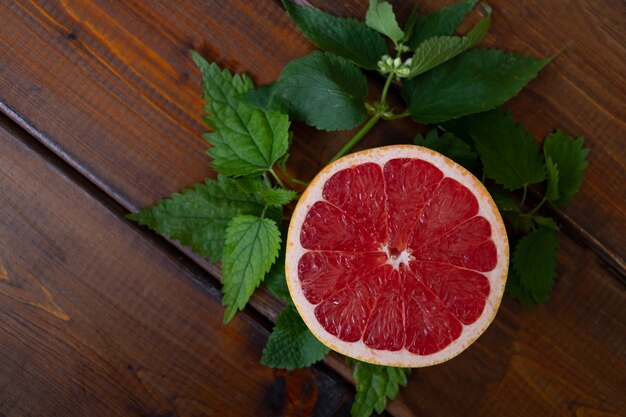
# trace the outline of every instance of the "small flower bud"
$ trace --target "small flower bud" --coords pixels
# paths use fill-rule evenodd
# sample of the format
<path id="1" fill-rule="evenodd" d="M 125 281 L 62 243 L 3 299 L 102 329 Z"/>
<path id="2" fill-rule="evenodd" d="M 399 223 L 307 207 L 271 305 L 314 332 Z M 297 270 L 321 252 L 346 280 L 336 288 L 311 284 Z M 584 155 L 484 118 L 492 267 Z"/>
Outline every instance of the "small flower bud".
<path id="1" fill-rule="evenodd" d="M 397 57 L 399 58 L 395 58 L 395 61 L 394 59 L 393 64 L 394 68 L 398 68 L 402 65 L 402 61 L 401 58 Z"/>

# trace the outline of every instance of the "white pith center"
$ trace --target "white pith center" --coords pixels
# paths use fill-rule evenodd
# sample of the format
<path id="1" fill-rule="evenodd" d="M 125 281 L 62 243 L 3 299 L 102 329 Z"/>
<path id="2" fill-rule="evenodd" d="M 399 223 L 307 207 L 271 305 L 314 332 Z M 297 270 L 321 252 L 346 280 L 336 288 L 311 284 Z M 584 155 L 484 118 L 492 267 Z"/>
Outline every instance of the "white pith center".
<path id="1" fill-rule="evenodd" d="M 390 265 L 395 269 L 398 270 L 400 265 L 404 264 L 408 266 L 408 264 L 413 258 L 411 254 L 405 250 L 397 254 L 392 254 L 389 249 L 387 245 L 381 246 L 381 251 L 385 253 L 387 256 L 388 261 L 386 262 Z"/>

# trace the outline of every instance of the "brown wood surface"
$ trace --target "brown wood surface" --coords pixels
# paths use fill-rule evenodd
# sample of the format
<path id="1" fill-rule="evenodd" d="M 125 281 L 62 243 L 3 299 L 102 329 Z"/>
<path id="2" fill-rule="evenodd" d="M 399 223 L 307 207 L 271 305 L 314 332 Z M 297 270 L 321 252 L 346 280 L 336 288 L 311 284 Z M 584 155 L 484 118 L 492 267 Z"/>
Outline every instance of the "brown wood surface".
<path id="1" fill-rule="evenodd" d="M 202 105 L 198 92 L 199 75 L 189 57 L 189 48 L 198 50 L 206 57 L 236 71 L 248 71 L 258 83 L 273 81 L 288 61 L 314 49 L 295 29 L 276 1 L 183 2 L 155 1 L 149 3 L 69 0 L 64 2 L 40 2 L 18 1 L 3 5 L 4 24 L 0 36 L 5 46 L 0 100 L 49 141 L 56 150 L 129 209 L 136 209 L 207 175 L 201 119 Z M 626 112 L 626 45 L 620 40 L 626 37 L 626 7 L 623 2 L 606 0 L 528 1 L 494 0 L 494 24 L 484 44 L 543 57 L 564 50 L 523 93 L 509 104 L 517 115 L 539 139 L 557 126 L 574 135 L 585 135 L 591 151 L 585 185 L 575 204 L 565 207 L 564 212 L 608 250 L 619 267 L 625 271 L 626 243 L 614 230 L 626 230 L 625 188 L 626 178 L 624 141 Z M 312 176 L 349 137 L 345 134 L 320 134 L 305 130 L 298 135 L 292 164 L 302 176 Z M 411 141 L 417 127 L 405 120 L 380 126 L 363 143 L 364 148 L 385 143 Z M 315 4 L 341 14 L 361 16 L 367 2 L 319 1 Z M 423 9 L 428 10 L 447 4 L 445 0 L 425 0 Z M 399 9 L 411 8 L 412 2 L 398 2 Z"/>
<path id="2" fill-rule="evenodd" d="M 551 303 L 534 309 L 524 308 L 508 298 L 490 330 L 462 356 L 446 364 L 414 372 L 409 388 L 388 409 L 396 416 L 618 415 L 626 408 L 622 387 L 626 386 L 626 348 L 624 272 L 626 216 L 625 122 L 625 5 L 619 1 L 498 1 L 489 2 L 495 10 L 492 31 L 484 44 L 541 56 L 552 54 L 567 46 L 557 59 L 509 105 L 539 139 L 555 127 L 585 137 L 592 152 L 583 191 L 559 214 L 566 224 L 559 257 L 559 278 Z M 275 1 L 122 2 L 71 0 L 60 2 L 4 1 L 0 6 L 0 107 L 42 143 L 127 210 L 135 210 L 211 174 L 203 151 L 199 74 L 187 55 L 190 48 L 234 71 L 248 71 L 260 84 L 275 79 L 286 62 L 312 50 Z M 50 369 L 20 373 L 23 361 L 34 355 L 42 364 L 56 354 L 36 337 L 62 344 L 94 343 L 90 336 L 101 338 L 100 327 L 118 329 L 120 317 L 92 312 L 83 305 L 103 303 L 96 296 L 118 304 L 121 316 L 141 322 L 144 313 L 124 278 L 93 292 L 75 290 L 84 282 L 106 282 L 108 267 L 84 269 L 86 259 L 98 266 L 113 258 L 109 251 L 94 261 L 90 248 L 98 248 L 109 228 L 121 230 L 117 250 L 131 253 L 112 262 L 116 269 L 144 263 L 123 277 L 133 278 L 136 294 L 146 282 L 156 289 L 176 285 L 186 297 L 166 298 L 161 293 L 154 295 L 164 308 L 153 308 L 152 325 L 138 330 L 134 338 L 152 340 L 150 384 L 165 384 L 171 410 L 153 411 L 193 415 L 172 408 L 178 395 L 209 406 L 237 409 L 239 398 L 247 398 L 240 415 L 273 414 L 267 396 L 276 375 L 256 365 L 266 333 L 245 316 L 234 326 L 221 326 L 219 304 L 192 281 L 194 265 L 170 252 L 154 248 L 148 235 L 118 220 L 119 214 L 102 209 L 96 221 L 75 206 L 89 195 L 78 190 L 74 199 L 61 198 L 60 187 L 72 194 L 70 179 L 60 179 L 40 192 L 19 188 L 25 197 L 3 219 L 16 238 L 30 230 L 20 245 L 6 245 L 0 253 L 31 275 L 47 269 L 46 246 L 38 245 L 31 230 L 44 230 L 53 246 L 67 248 L 68 231 L 53 222 L 13 223 L 11 219 L 31 212 L 34 218 L 76 214 L 71 231 L 78 235 L 93 231 L 63 270 L 77 280 L 56 278 L 53 295 L 98 325 L 88 333 L 72 332 L 47 321 L 32 326 L 27 303 L 0 307 L 14 322 L 13 332 L 31 332 L 26 336 L 0 335 L 9 372 L 2 373 L 1 388 L 14 378 L 32 389 L 0 388 L 0 414 L 21 415 L 35 412 L 35 398 L 50 390 L 62 390 L 67 396 L 81 389 L 123 405 L 117 392 L 132 392 L 139 404 L 153 404 L 154 391 L 134 392 L 106 349 L 87 361 L 109 376 L 89 386 L 83 379 L 61 378 L 64 373 L 81 372 L 82 351 L 67 349 L 55 355 L 64 363 Z M 311 177 L 350 136 L 345 133 L 324 135 L 298 126 L 290 167 L 304 178 Z M 418 128 L 407 120 L 378 126 L 362 143 L 362 147 L 410 141 Z M 367 2 L 318 0 L 312 3 L 342 15 L 362 16 Z M 2 181 L 3 200 L 8 178 L 27 184 L 42 178 L 41 171 L 25 164 Z M 232 342 L 235 357 L 206 359 L 215 348 L 207 343 L 215 334 Z M 253 304 L 266 317 L 273 318 L 281 305 L 264 293 Z M 219 365 L 235 376 L 225 388 L 209 376 Z M 125 345 L 113 351 L 139 349 L 139 342 L 120 330 Z M 101 416 L 100 404 L 75 395 L 74 400 Z M 176 349 L 187 349 L 200 366 L 192 367 L 176 354 Z M 423 0 L 423 11 L 440 7 L 449 1 Z M 326 362 L 345 376 L 347 370 L 335 357 Z M 399 10 L 408 10 L 414 2 L 394 1 Z M 319 382 L 321 396 L 333 390 Z M 11 398 L 20 408 L 2 408 Z M 324 368 L 315 375 L 332 380 Z M 215 273 L 216 269 L 199 260 L 203 268 Z M 193 325 L 187 324 L 186 315 L 193 314 Z M 167 308 L 182 312 L 178 315 L 167 314 Z"/>
<path id="3" fill-rule="evenodd" d="M 260 355 L 269 331 L 252 317 L 242 314 L 226 327 L 222 323 L 223 312 L 217 291 L 207 283 L 203 271 L 183 265 L 170 251 L 123 219 L 60 169 L 25 144 L 3 118 L 0 122 L 0 213 L 0 368 L 0 416 L 175 416 L 244 415 L 274 416 L 286 409 L 305 410 L 308 415 L 326 416 L 349 407 L 352 396 L 344 381 L 317 369 L 302 372 L 285 383 L 285 376 L 259 364 Z M 304 392 L 309 404 L 296 398 Z"/>

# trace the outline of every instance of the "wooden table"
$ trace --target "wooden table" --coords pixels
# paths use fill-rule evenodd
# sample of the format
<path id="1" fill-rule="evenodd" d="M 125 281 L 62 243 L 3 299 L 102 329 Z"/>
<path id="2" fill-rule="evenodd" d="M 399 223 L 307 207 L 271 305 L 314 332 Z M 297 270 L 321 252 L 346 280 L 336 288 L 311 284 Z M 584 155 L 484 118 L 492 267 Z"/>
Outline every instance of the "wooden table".
<path id="1" fill-rule="evenodd" d="M 354 392 L 347 369 L 336 355 L 309 370 L 287 373 L 266 368 L 257 363 L 281 304 L 263 291 L 228 326 L 223 325 L 217 268 L 125 219 L 124 215 L 212 175 L 204 151 L 200 77 L 189 56 L 190 48 L 234 71 L 249 73 L 258 84 L 276 79 L 285 63 L 313 50 L 276 1 L 134 1 L 76 0 L 54 1 L 3 0 L 0 5 L 0 243 L 0 416 L 201 416 L 348 415 Z M 539 139 L 556 127 L 587 138 L 590 164 L 581 193 L 564 210 L 552 212 L 562 225 L 556 288 L 549 304 L 530 309 L 507 297 L 492 327 L 463 355 L 443 365 L 414 371 L 409 386 L 386 411 L 393 416 L 624 416 L 626 412 L 626 238 L 626 65 L 626 7 L 621 0 L 493 0 L 494 20 L 485 44 L 539 56 L 563 52 L 509 106 Z M 300 177 L 312 177 L 348 138 L 347 133 L 321 134 L 298 126 L 290 166 Z M 378 126 L 360 147 L 411 141 L 417 129 L 413 122 L 401 121 Z M 342 16 L 363 16 L 367 1 L 315 0 L 316 5 Z M 448 0 L 423 0 L 419 5 L 426 12 L 447 4 Z M 415 1 L 398 0 L 393 4 L 404 15 Z"/>

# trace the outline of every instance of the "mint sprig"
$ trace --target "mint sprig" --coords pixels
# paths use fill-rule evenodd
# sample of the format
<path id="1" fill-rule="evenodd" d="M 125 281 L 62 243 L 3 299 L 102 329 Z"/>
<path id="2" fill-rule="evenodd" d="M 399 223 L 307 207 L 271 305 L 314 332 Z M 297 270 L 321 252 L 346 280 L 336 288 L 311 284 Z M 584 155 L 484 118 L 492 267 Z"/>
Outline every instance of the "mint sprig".
<path id="1" fill-rule="evenodd" d="M 288 304 L 281 313 L 276 322 L 275 326 L 263 351 L 263 355 L 261 359 L 261 363 L 275 368 L 283 368 L 289 370 L 310 366 L 314 363 L 319 361 L 327 355 L 330 349 L 319 341 L 310 331 L 303 321 L 295 307 L 291 304 Z"/>
<path id="2" fill-rule="evenodd" d="M 407 42 L 407 46 L 414 50 L 424 41 L 430 38 L 438 36 L 451 35 L 454 31 L 463 21 L 479 0 L 464 0 L 460 2 L 446 7 L 426 15 L 419 15 L 415 21 L 414 28 L 412 35 Z"/>
<path id="3" fill-rule="evenodd" d="M 365 101 L 368 91 L 368 87 L 366 79 L 360 70 L 348 60 L 332 53 L 316 51 L 308 55 L 290 62 L 283 70 L 278 81 L 264 88 L 249 92 L 246 97 L 249 102 L 266 110 L 286 111 L 292 119 L 304 122 L 321 130 L 344 130 L 351 129 L 363 122 L 367 116 Z"/>
<path id="4" fill-rule="evenodd" d="M 546 203 L 559 206 L 569 201 L 582 185 L 588 151 L 581 138 L 575 139 L 558 130 L 546 138 L 542 146 L 507 112 L 498 108 L 530 82 L 551 59 L 541 59 L 493 49 L 472 49 L 484 39 L 491 22 L 491 8 L 483 3 L 486 15 L 464 36 L 453 33 L 475 6 L 478 0 L 466 0 L 423 16 L 414 10 L 401 28 L 389 1 L 371 0 L 364 21 L 334 16 L 321 10 L 284 0 L 285 9 L 307 38 L 324 51 L 317 51 L 290 62 L 275 82 L 256 88 L 245 74 L 234 74 L 192 52 L 193 58 L 201 72 L 207 124 L 211 131 L 204 136 L 210 146 L 208 153 L 219 176 L 180 192 L 128 217 L 191 248 L 212 261 L 221 261 L 226 322 L 244 307 L 261 282 L 287 305 L 278 319 L 263 354 L 262 362 L 270 366 L 291 369 L 307 366 L 323 358 L 329 350 L 312 335 L 293 306 L 285 276 L 285 234 L 283 228 L 291 202 L 299 197 L 292 185 L 301 191 L 306 182 L 289 175 L 287 163 L 291 141 L 290 120 L 301 121 L 322 130 L 346 130 L 359 127 L 332 160 L 349 153 L 378 122 L 410 117 L 418 123 L 437 124 L 425 137 L 418 135 L 414 143 L 439 151 L 483 178 L 506 223 L 512 250 L 507 293 L 527 305 L 547 302 L 554 283 L 558 235 L 558 222 L 538 212 Z M 400 387 L 406 385 L 408 370 L 356 362 L 354 368 L 357 391 L 352 416 L 366 416 L 383 410 L 388 400 L 396 397 Z M 378 97 L 370 97 L 365 72 L 378 71 L 383 87 Z M 401 92 L 402 103 L 387 100 L 395 88 Z M 531 201 L 536 193 L 544 193 L 539 202 Z"/>
<path id="5" fill-rule="evenodd" d="M 281 239 L 278 227 L 274 221 L 270 219 L 248 215 L 240 215 L 233 218 L 229 223 L 226 233 L 224 254 L 222 263 L 223 303 L 226 307 L 224 322 L 228 322 L 233 318 L 237 310 L 243 309 L 253 292 L 260 283 L 278 255 Z"/>
<path id="6" fill-rule="evenodd" d="M 513 97 L 548 63 L 549 59 L 538 60 L 527 56 L 491 49 L 472 49 L 420 76 L 406 82 L 403 86 L 403 96 L 407 104 L 409 113 L 415 121 L 423 123 L 439 123 L 466 115 L 487 111 L 499 106 Z"/>
<path id="7" fill-rule="evenodd" d="M 453 58 L 481 42 L 487 33 L 491 22 L 491 9 L 488 7 L 488 16 L 480 20 L 468 34 L 462 37 L 454 36 L 437 36 L 427 39 L 417 47 L 411 61 L 410 72 L 406 78 L 412 78 L 425 72 Z"/>
<path id="8" fill-rule="evenodd" d="M 436 151 L 444 155 L 458 163 L 467 169 L 471 171 L 478 169 L 479 165 L 478 153 L 468 144 L 453 134 L 448 132 L 440 135 L 438 129 L 431 129 L 425 138 L 419 133 L 414 140 L 414 145 L 422 146 Z"/>
<path id="9" fill-rule="evenodd" d="M 586 158 L 589 152 L 584 146 L 584 141 L 582 137 L 576 138 L 567 135 L 560 130 L 558 130 L 546 138 L 543 148 L 546 159 L 550 158 L 559 172 L 558 193 L 558 197 L 552 199 L 548 198 L 549 201 L 558 206 L 565 204 L 578 192 L 583 180 L 584 172 L 588 165 Z"/>
<path id="10" fill-rule="evenodd" d="M 238 181 L 218 174 L 217 180 L 207 179 L 204 184 L 197 184 L 193 189 L 186 189 L 172 195 L 169 199 L 165 199 L 136 213 L 128 214 L 128 218 L 157 232 L 179 241 L 184 245 L 191 246 L 194 251 L 213 261 L 221 260 L 223 252 L 227 226 L 233 216 L 244 214 L 253 215 L 260 215 L 263 211 L 265 206 L 258 194 L 241 192 Z"/>
<path id="11" fill-rule="evenodd" d="M 355 362 L 353 375 L 356 383 L 356 398 L 351 410 L 352 417 L 368 417 L 375 411 L 379 413 L 383 412 L 388 400 L 392 400 L 396 398 L 399 392 L 399 388 L 406 386 L 410 369 L 374 365 L 362 362 Z"/>
<path id="12" fill-rule="evenodd" d="M 545 303 L 549 298 L 555 276 L 555 261 L 558 244 L 558 238 L 554 229 L 546 227 L 540 227 L 520 239 L 513 248 L 512 263 L 507 285 L 507 292 L 525 304 L 534 304 Z"/>
<path id="13" fill-rule="evenodd" d="M 321 49 L 334 53 L 347 59 L 359 66 L 371 70 L 375 70 L 380 57 L 388 52 L 383 38 L 375 31 L 359 20 L 348 18 L 337 17 L 312 7 L 301 6 L 287 0 L 283 0 L 283 4 L 293 20 L 299 28 L 310 41 Z"/>
<path id="14" fill-rule="evenodd" d="M 543 158 L 539 151 L 540 146 L 526 130 L 513 117 L 511 113 L 499 109 L 491 112 L 476 115 L 465 118 L 461 122 L 462 129 L 471 137 L 480 156 L 486 176 L 507 189 L 513 190 L 541 182 L 546 178 L 545 165 Z"/>
<path id="15" fill-rule="evenodd" d="M 206 122 L 215 132 L 205 134 L 205 138 L 212 146 L 207 153 L 213 158 L 212 165 L 217 172 L 231 176 L 239 176 L 259 174 L 269 170 L 287 151 L 289 143 L 289 120 L 287 116 L 278 112 L 266 111 L 254 107 L 239 98 L 254 87 L 247 76 L 233 76 L 226 70 L 222 70 L 214 63 L 210 64 L 196 53 L 191 53 L 203 76 L 203 95 L 206 101 Z"/>
<path id="16" fill-rule="evenodd" d="M 275 263 L 272 266 L 270 270 L 266 275 L 264 279 L 264 283 L 267 289 L 277 298 L 289 303 L 291 302 L 291 297 L 286 280 L 285 271 L 285 245 L 282 245 Z"/>
<path id="17" fill-rule="evenodd" d="M 403 30 L 400 28 L 391 4 L 383 0 L 370 0 L 369 7 L 365 17 L 365 21 L 366 25 L 390 38 L 396 45 L 403 39 L 405 35 Z"/>
<path id="18" fill-rule="evenodd" d="M 299 194 L 296 191 L 279 187 L 269 188 L 271 187 L 262 187 L 259 191 L 259 195 L 262 201 L 268 206 L 281 207 L 297 199 Z"/>

